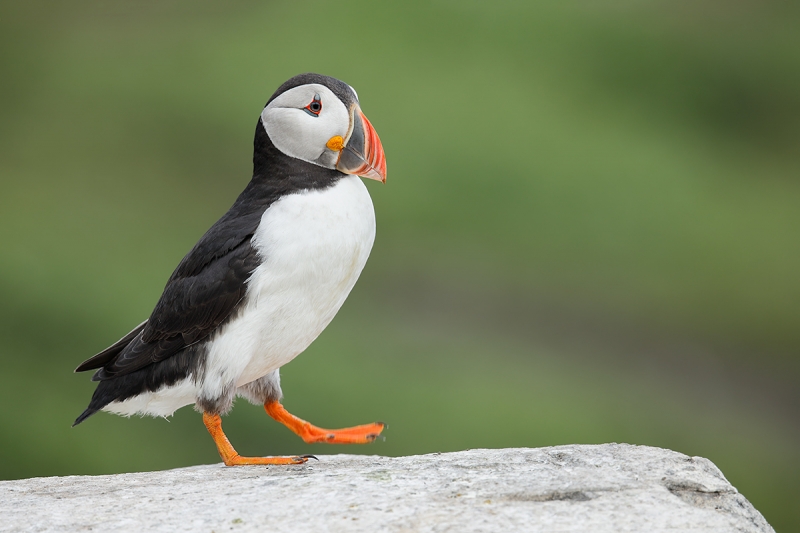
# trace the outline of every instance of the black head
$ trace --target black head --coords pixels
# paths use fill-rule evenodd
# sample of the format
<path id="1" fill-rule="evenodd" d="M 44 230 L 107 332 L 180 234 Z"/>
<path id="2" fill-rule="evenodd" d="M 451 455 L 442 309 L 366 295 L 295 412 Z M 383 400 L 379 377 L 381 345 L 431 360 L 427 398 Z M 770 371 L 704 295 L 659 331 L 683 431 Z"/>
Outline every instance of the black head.
<path id="1" fill-rule="evenodd" d="M 306 72 L 284 82 L 271 97 L 262 112 L 260 123 L 272 146 L 286 156 L 303 161 L 328 169 L 335 169 L 341 172 L 384 181 L 386 170 L 384 152 L 377 134 L 361 111 L 357 94 L 348 84 L 331 77 Z M 256 152 L 259 151 L 259 131 L 256 137 Z"/>

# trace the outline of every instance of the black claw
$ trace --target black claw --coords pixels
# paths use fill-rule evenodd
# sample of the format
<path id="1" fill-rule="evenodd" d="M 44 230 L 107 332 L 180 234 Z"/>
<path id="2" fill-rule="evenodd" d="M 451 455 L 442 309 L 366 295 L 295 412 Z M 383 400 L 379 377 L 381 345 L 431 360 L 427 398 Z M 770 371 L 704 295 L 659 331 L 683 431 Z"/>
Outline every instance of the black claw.
<path id="1" fill-rule="evenodd" d="M 378 421 L 374 423 L 381 424 L 383 427 L 383 429 L 387 429 L 389 427 L 387 423 L 379 421 Z"/>
<path id="2" fill-rule="evenodd" d="M 319 461 L 319 460 L 316 456 L 309 454 L 307 455 L 297 456 L 303 459 L 313 459 Z"/>

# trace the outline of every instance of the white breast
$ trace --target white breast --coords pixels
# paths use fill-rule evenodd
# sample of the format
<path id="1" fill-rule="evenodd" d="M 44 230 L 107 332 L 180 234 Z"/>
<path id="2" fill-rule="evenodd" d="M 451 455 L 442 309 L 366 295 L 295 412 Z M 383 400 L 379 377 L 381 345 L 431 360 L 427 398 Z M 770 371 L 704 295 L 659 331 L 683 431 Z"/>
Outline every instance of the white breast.
<path id="1" fill-rule="evenodd" d="M 233 384 L 240 386 L 259 378 L 287 363 L 308 347 L 331 321 L 354 285 L 366 262 L 375 238 L 375 218 L 372 202 L 365 186 L 357 176 L 346 176 L 330 188 L 318 191 L 304 191 L 284 197 L 273 204 L 263 216 L 252 241 L 263 261 L 250 278 L 246 295 L 240 314 L 220 331 L 211 341 L 202 388 L 205 396 L 211 397 Z"/>

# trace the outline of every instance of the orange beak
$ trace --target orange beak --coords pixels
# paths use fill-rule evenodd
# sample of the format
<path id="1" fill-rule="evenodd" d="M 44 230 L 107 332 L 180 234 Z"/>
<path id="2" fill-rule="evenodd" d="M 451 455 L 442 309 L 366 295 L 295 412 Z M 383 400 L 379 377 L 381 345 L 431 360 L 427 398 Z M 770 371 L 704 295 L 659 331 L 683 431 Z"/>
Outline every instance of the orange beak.
<path id="1" fill-rule="evenodd" d="M 346 173 L 380 181 L 386 183 L 386 160 L 383 148 L 377 133 L 367 118 L 361 111 L 358 105 L 355 105 L 352 112 L 351 131 L 340 154 L 336 167 L 339 171 Z"/>

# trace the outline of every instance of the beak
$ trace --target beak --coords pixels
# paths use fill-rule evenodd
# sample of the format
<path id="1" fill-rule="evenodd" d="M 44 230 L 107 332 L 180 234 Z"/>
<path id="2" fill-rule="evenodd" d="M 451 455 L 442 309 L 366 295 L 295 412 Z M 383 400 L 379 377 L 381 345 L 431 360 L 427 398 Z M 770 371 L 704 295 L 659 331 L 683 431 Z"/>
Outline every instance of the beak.
<path id="1" fill-rule="evenodd" d="M 386 161 L 384 151 L 378 135 L 358 105 L 354 105 L 352 115 L 352 124 L 351 131 L 340 153 L 336 168 L 343 173 L 355 175 L 380 181 L 386 183 Z"/>

